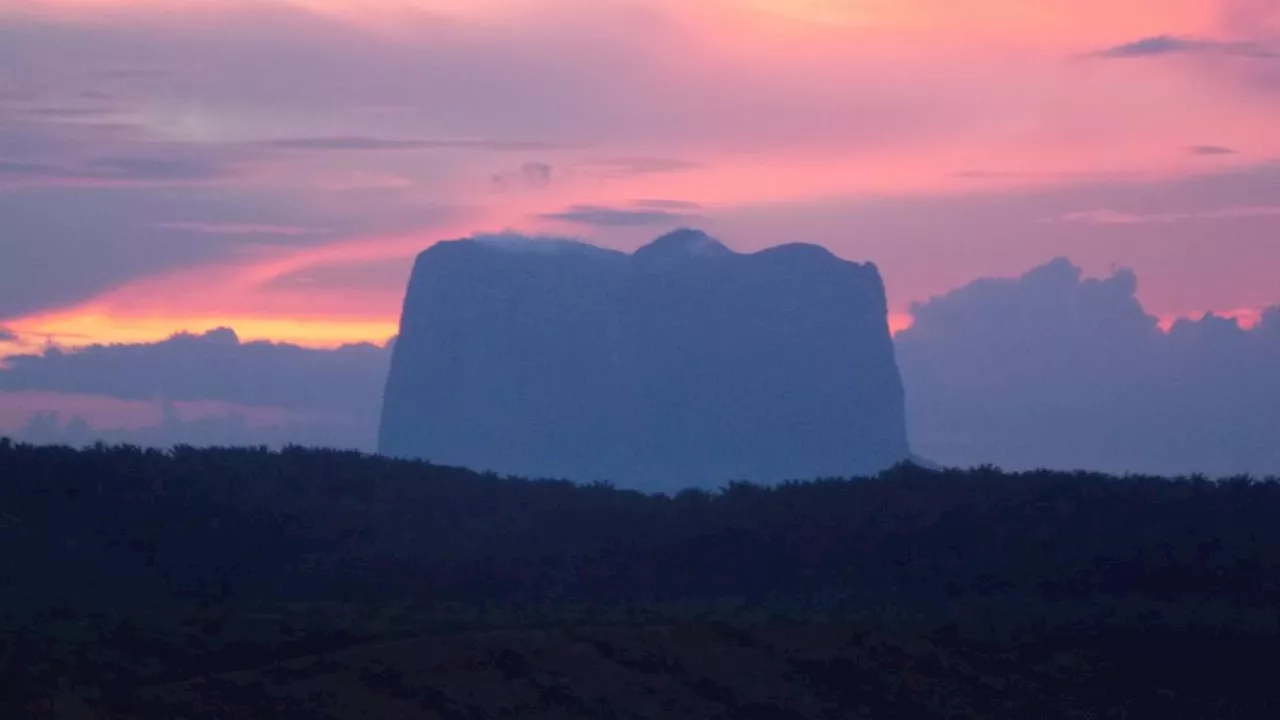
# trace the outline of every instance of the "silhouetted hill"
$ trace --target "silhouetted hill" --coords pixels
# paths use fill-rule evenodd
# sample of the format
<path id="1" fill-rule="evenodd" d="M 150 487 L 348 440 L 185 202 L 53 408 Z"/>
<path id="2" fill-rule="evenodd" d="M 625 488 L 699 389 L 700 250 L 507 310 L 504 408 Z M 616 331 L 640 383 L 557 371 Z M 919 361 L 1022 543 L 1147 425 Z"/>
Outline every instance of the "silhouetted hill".
<path id="1" fill-rule="evenodd" d="M 439 244 L 420 255 L 406 296 L 401 332 L 385 394 L 380 447 L 385 454 L 508 472 L 613 482 L 652 490 L 715 486 L 739 477 L 760 481 L 880 471 L 908 457 L 902 386 L 889 333 L 884 289 L 876 267 L 843 261 L 818 246 L 789 245 L 749 255 L 737 254 L 701 232 L 684 229 L 660 238 L 631 256 L 571 242 L 471 240 Z"/>
<path id="2" fill-rule="evenodd" d="M 1027 594 L 1211 597 L 1257 606 L 1280 601 L 1280 547 L 1280 485 L 1271 482 L 1182 480 L 1041 472 L 1006 475 L 996 470 L 932 471 L 906 464 L 875 478 L 762 486 L 736 483 L 716 493 L 689 490 L 672 497 L 555 481 L 537 482 L 337 451 L 179 448 L 169 453 L 125 447 L 83 450 L 0 444 L 0 527 L 5 607 L 126 607 L 172 599 L 325 600 L 365 596 L 438 601 L 685 601 L 724 598 L 785 599 L 826 597 L 844 604 L 893 602 L 923 608 L 961 596 Z M 94 594 L 82 593 L 89 580 L 103 581 Z"/>
<path id="3" fill-rule="evenodd" d="M 115 708 L 117 718 L 362 717 L 395 711 L 398 717 L 599 717 L 607 708 L 624 717 L 1120 717 L 1274 717 L 1275 697 L 1261 675 L 1279 659 L 1280 484 L 1242 479 L 1220 482 L 1045 472 L 935 471 L 903 465 L 877 477 L 683 492 L 672 498 L 561 482 L 534 482 L 418 463 L 319 450 L 44 448 L 0 443 L 0 717 L 34 700 L 61 695 L 67 707 Z"/>
<path id="4" fill-rule="evenodd" d="M 313 720 L 357 720 L 371 717 L 434 720 L 506 718 L 572 720 L 621 717 L 648 720 L 922 720 L 1126 717 L 1230 720 L 1273 717 L 1280 704 L 1267 692 L 1268 668 L 1249 664 L 1234 653 L 1251 652 L 1261 662 L 1277 657 L 1267 638 L 1236 636 L 1203 637 L 1149 627 L 1140 638 L 1119 628 L 1073 638 L 1065 630 L 998 639 L 960 636 L 953 628 L 912 633 L 861 623 L 799 622 L 783 618 L 760 622 L 691 621 L 668 624 L 614 621 L 538 627 L 434 632 L 283 659 L 270 665 L 136 688 L 115 718 L 212 720 L 231 717 Z"/>

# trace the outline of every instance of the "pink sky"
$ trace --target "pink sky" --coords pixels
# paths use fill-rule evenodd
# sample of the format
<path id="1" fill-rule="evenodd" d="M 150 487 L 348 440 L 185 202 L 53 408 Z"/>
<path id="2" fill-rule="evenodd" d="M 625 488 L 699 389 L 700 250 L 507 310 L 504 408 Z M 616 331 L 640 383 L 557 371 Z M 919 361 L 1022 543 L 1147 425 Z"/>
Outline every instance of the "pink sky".
<path id="1" fill-rule="evenodd" d="M 1067 256 L 1094 274 L 1122 264 L 1138 271 L 1144 305 L 1163 318 L 1220 309 L 1243 316 L 1280 300 L 1280 12 L 1272 0 L 232 0 L 0 0 L 0 326 L 17 335 L 0 353 L 44 343 L 139 342 L 231 325 L 244 337 L 325 346 L 360 340 L 382 341 L 395 332 L 403 285 L 416 252 L 441 239 L 498 231 L 568 235 L 627 250 L 677 225 L 701 225 L 741 251 L 796 240 L 821 243 L 845 258 L 878 262 L 886 277 L 895 325 L 908 323 L 911 305 L 983 275 L 1012 275 L 1056 256 Z"/>

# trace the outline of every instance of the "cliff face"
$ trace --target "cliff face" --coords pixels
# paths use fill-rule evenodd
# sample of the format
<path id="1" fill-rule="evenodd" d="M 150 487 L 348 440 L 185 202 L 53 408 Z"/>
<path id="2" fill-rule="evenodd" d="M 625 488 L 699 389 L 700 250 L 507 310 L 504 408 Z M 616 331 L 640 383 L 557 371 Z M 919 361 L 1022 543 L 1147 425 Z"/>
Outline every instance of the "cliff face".
<path id="1" fill-rule="evenodd" d="M 719 486 L 732 479 L 770 481 L 875 472 L 908 457 L 902 386 L 889 333 L 883 284 L 874 266 L 848 263 L 815 246 L 789 245 L 749 255 L 737 254 L 700 232 L 679 230 L 629 255 L 572 243 L 500 244 L 481 240 L 441 243 L 419 256 L 410 284 L 385 397 L 379 450 L 386 454 L 523 475 L 598 480 L 651 490 Z"/>

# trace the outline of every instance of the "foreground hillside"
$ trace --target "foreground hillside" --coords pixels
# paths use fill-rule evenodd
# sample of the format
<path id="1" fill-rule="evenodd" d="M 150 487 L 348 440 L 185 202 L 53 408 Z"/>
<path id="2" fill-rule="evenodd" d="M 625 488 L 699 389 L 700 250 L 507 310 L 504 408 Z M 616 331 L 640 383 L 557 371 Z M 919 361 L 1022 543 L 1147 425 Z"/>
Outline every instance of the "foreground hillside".
<path id="1" fill-rule="evenodd" d="M 1083 474 L 931 471 L 905 465 L 878 477 L 650 496 L 603 487 L 502 478 L 459 470 L 329 451 L 70 449 L 0 445 L 0 710 L 56 717 L 217 717 L 624 718 L 1272 717 L 1280 708 L 1261 672 L 1279 662 L 1280 484 L 1247 480 L 1115 478 Z"/>
<path id="2" fill-rule="evenodd" d="M 1274 717 L 1280 706 L 1268 688 L 1268 668 L 1232 661 L 1222 641 L 1190 647 L 1167 644 L 1175 634 L 1109 635 L 1074 642 L 1060 635 L 998 642 L 959 637 L 946 631 L 915 635 L 859 625 L 785 622 L 734 624 L 706 621 L 653 625 L 631 624 L 437 632 L 406 639 L 380 641 L 165 682 L 146 681 L 112 689 L 107 695 L 79 694 L 69 685 L 51 703 L 55 717 L 100 717 L 93 708 L 111 707 L 113 718 L 280 718 L 288 720 L 355 720 L 362 717 L 449 720 L 459 718 L 518 718 L 525 719 L 652 718 L 664 720 L 817 720 L 853 718 L 1231 718 Z M 1235 638 L 1236 649 L 1271 656 L 1261 641 Z M 1243 672 L 1233 674 L 1220 666 L 1224 660 Z M 1198 653 L 1170 658 L 1166 652 Z"/>

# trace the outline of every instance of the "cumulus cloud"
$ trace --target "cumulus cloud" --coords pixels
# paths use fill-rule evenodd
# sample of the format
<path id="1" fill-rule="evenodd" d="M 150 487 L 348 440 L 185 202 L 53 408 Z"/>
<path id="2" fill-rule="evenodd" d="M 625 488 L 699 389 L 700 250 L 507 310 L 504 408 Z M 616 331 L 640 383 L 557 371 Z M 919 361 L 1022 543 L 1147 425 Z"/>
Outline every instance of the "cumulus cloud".
<path id="1" fill-rule="evenodd" d="M 1051 467 L 1162 473 L 1204 472 L 1214 474 L 1280 472 L 1280 366 L 1280 307 L 1265 312 L 1255 329 L 1245 330 L 1234 320 L 1213 315 L 1177 322 L 1167 334 L 1137 300 L 1137 275 L 1124 269 L 1102 279 L 1085 279 L 1078 267 L 1061 258 L 1014 279 L 983 279 L 913 308 L 915 324 L 897 336 L 898 355 L 907 387 L 913 447 L 922 455 L 941 462 L 968 465 L 990 462 L 1013 468 Z"/>
<path id="2" fill-rule="evenodd" d="M 0 391 L 31 391 L 105 396 L 122 400 L 219 401 L 249 407 L 266 407 L 371 420 L 376 417 L 390 352 L 372 345 L 348 346 L 330 351 L 262 342 L 242 343 L 233 331 L 225 329 L 198 335 L 181 334 L 154 344 L 95 346 L 73 351 L 50 348 L 40 354 L 11 356 L 0 371 Z"/>
<path id="3" fill-rule="evenodd" d="M 0 365 L 0 404 L 8 398 L 20 398 L 15 412 L 6 413 L 6 424 L 16 439 L 39 443 L 81 445 L 99 441 L 165 448 L 178 444 L 205 445 L 282 445 L 291 443 L 370 450 L 375 448 L 382 389 L 393 346 L 353 345 L 330 350 L 312 350 L 284 344 L 241 342 L 232 330 L 220 329 L 201 335 L 182 334 L 155 344 L 95 346 L 76 351 L 49 348 L 38 354 L 12 356 Z M 160 422 L 137 422 L 136 415 L 149 407 L 158 409 Z"/>

